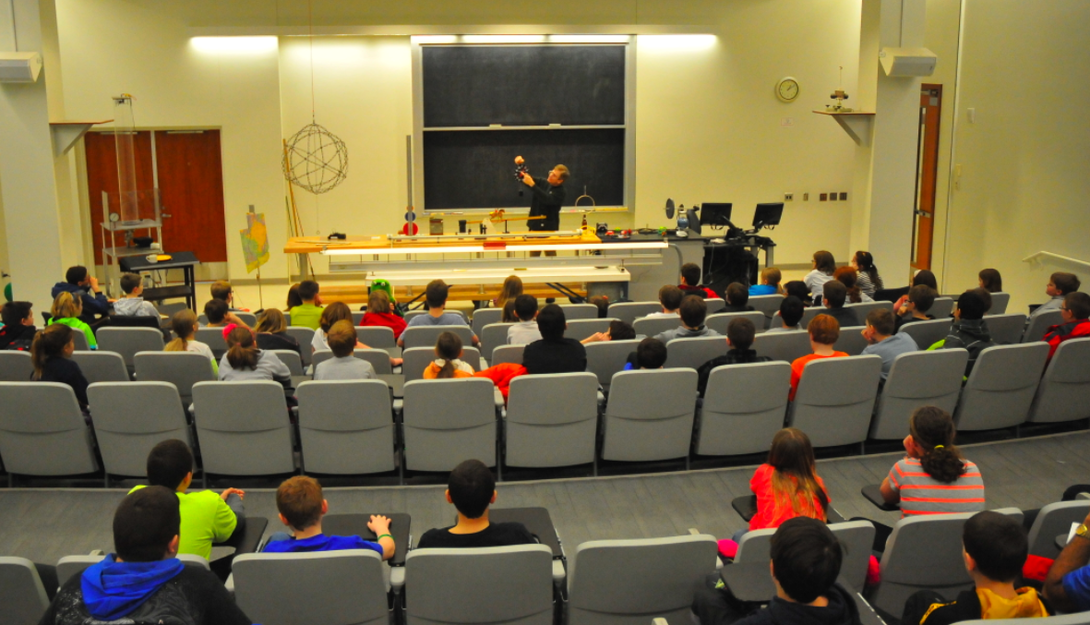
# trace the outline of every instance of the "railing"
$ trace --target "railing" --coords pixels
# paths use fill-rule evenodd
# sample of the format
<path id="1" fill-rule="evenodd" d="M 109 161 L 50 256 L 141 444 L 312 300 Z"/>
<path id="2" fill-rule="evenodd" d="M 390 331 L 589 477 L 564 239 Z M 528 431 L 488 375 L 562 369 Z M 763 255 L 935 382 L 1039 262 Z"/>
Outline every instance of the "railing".
<path id="1" fill-rule="evenodd" d="M 1084 268 L 1090 269 L 1090 262 L 1069 257 L 1045 251 L 1040 251 L 1021 260 L 1024 262 L 1039 263 L 1045 260 L 1058 261 L 1064 263 L 1077 265 Z"/>

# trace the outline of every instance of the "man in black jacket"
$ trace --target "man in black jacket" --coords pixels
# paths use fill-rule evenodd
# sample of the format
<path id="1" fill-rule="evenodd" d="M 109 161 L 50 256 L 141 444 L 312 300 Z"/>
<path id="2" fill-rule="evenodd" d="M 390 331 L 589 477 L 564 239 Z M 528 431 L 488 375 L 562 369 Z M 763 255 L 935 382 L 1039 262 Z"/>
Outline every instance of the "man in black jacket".
<path id="1" fill-rule="evenodd" d="M 698 391 L 700 396 L 704 398 L 711 372 L 717 367 L 727 365 L 766 362 L 772 360 L 766 356 L 758 356 L 755 350 L 751 349 L 756 331 L 755 325 L 749 320 L 745 318 L 738 318 L 731 321 L 727 329 L 727 345 L 730 349 L 725 355 L 717 357 L 708 361 L 698 368 Z"/>
<path id="2" fill-rule="evenodd" d="M 78 298 L 82 300 L 83 308 L 79 319 L 89 324 L 96 322 L 96 316 L 105 316 L 109 314 L 112 308 L 112 302 L 100 290 L 97 278 L 89 273 L 86 267 L 80 266 L 73 266 L 66 271 L 65 281 L 56 283 L 52 289 L 51 296 L 55 299 L 62 292 L 70 292 L 74 299 Z"/>
<path id="3" fill-rule="evenodd" d="M 546 219 L 532 220 L 528 221 L 528 229 L 532 231 L 554 231 L 559 230 L 559 215 L 561 207 L 566 197 L 566 193 L 563 184 L 569 176 L 569 172 L 566 166 L 558 164 L 549 173 L 547 178 L 537 178 L 530 176 L 528 172 L 521 174 L 520 181 L 531 189 L 532 200 L 529 217 L 544 216 Z M 518 165 L 522 165 L 526 162 L 521 156 L 517 156 L 514 161 Z"/>
<path id="4" fill-rule="evenodd" d="M 704 625 L 860 625 L 860 617 L 851 592 L 835 583 L 841 567 L 842 553 L 838 540 L 823 522 L 807 517 L 796 517 L 783 523 L 772 536 L 770 570 L 777 592 L 766 607 L 746 615 L 746 605 L 734 598 L 716 573 L 698 587 L 694 597 L 693 612 Z"/>

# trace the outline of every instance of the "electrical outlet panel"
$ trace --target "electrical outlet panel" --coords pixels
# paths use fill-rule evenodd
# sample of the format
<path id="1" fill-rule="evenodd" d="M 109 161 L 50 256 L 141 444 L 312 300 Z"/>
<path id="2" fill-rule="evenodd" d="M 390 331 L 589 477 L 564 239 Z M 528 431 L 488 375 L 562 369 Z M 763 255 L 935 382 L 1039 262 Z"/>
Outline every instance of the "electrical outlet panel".
<path id="1" fill-rule="evenodd" d="M 828 200 L 828 194 L 826 193 L 821 193 L 819 197 L 819 201 L 824 202 Z"/>
<path id="2" fill-rule="evenodd" d="M 803 201 L 808 201 L 809 199 L 809 194 L 808 192 L 803 194 Z"/>
<path id="3" fill-rule="evenodd" d="M 786 202 L 793 201 L 793 193 L 785 193 L 784 196 L 784 201 Z"/>
<path id="4" fill-rule="evenodd" d="M 829 200 L 832 201 L 837 201 L 838 197 L 838 196 L 837 192 L 833 192 L 829 193 Z"/>
<path id="5" fill-rule="evenodd" d="M 839 195 L 839 200 L 842 201 L 847 201 L 848 197 L 848 196 L 847 192 L 840 192 Z"/>

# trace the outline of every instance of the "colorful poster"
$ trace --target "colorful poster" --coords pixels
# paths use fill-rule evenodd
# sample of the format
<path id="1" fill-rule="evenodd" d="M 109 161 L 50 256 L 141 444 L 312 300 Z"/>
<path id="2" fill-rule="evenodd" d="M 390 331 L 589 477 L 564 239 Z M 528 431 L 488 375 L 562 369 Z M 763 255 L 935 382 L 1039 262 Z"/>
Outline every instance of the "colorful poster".
<path id="1" fill-rule="evenodd" d="M 270 257 L 269 244 L 264 214 L 248 213 L 247 218 L 248 227 L 240 231 L 243 251 L 248 273 L 252 272 L 268 261 Z"/>

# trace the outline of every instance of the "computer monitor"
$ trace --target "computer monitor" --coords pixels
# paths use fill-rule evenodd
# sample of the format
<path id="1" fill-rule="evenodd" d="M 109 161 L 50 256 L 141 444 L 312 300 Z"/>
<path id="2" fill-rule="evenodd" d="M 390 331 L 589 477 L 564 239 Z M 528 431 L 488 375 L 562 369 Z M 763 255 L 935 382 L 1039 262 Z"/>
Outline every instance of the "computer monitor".
<path id="1" fill-rule="evenodd" d="M 701 205 L 700 218 L 701 225 L 716 228 L 729 227 L 731 224 L 730 219 L 732 212 L 732 203 L 704 203 Z"/>
<path id="2" fill-rule="evenodd" d="M 761 203 L 757 204 L 753 219 L 753 229 L 758 230 L 764 227 L 778 225 L 781 219 L 784 207 L 784 203 Z"/>

